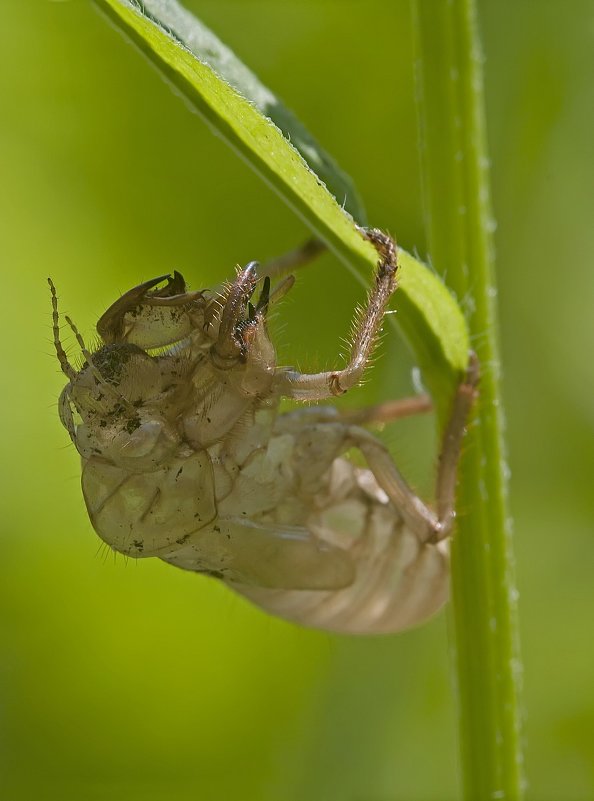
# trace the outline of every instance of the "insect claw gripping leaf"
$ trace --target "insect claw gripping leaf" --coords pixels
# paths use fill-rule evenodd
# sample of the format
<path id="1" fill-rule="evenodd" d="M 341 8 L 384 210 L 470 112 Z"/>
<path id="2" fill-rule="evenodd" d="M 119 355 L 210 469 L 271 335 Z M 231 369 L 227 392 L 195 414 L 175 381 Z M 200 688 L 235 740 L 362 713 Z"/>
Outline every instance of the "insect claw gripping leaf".
<path id="1" fill-rule="evenodd" d="M 345 369 L 311 375 L 278 365 L 265 320 L 269 303 L 278 301 L 292 287 L 292 276 L 271 289 L 271 278 L 312 258 L 308 250 L 268 265 L 257 303 L 251 301 L 259 281 L 257 262 L 250 262 L 225 289 L 213 292 L 188 290 L 180 272 L 155 278 L 129 290 L 101 316 L 97 328 L 102 344 L 90 354 L 75 326 L 71 324 L 86 361 L 79 371 L 70 366 L 60 339 L 58 300 L 51 280 L 54 342 L 59 363 L 68 380 L 60 401 L 60 415 L 82 458 L 82 488 L 90 519 L 98 535 L 115 550 L 139 558 L 155 556 L 170 564 L 220 580 L 269 612 L 307 626 L 349 633 L 387 633 L 419 624 L 441 607 L 449 592 L 448 538 L 451 526 L 458 455 L 477 380 L 476 362 L 455 396 L 439 463 L 435 512 L 413 493 L 383 444 L 357 423 L 383 422 L 430 408 L 427 397 L 387 403 L 359 412 L 342 414 L 330 406 L 300 408 L 280 415 L 280 399 L 315 400 L 329 398 L 357 385 L 372 353 L 389 299 L 396 287 L 396 248 L 392 239 L 378 230 L 363 232 L 379 251 L 376 275 L 361 314 L 356 317 L 349 361 Z M 356 466 L 347 456 L 354 447 L 364 456 L 367 468 Z"/>

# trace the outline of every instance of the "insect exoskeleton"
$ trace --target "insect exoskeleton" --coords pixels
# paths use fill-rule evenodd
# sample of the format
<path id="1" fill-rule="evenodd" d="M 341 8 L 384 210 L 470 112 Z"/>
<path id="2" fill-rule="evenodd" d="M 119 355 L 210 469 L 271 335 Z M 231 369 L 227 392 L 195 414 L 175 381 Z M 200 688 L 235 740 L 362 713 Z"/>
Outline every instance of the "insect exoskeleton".
<path id="1" fill-rule="evenodd" d="M 301 261 L 295 255 L 268 266 L 260 278 L 255 261 L 238 271 L 235 279 L 219 291 L 189 291 L 181 274 L 160 276 L 125 293 L 101 317 L 97 326 L 102 345 L 90 354 L 76 326 L 66 317 L 85 359 L 79 371 L 70 364 L 61 342 L 57 295 L 51 280 L 54 340 L 60 367 L 69 380 L 60 398 L 60 416 L 82 458 L 82 488 L 90 519 L 98 535 L 115 550 L 133 557 L 155 556 L 176 566 L 217 578 L 271 613 L 308 626 L 349 633 L 392 633 L 420 623 L 441 607 L 448 595 L 448 540 L 454 515 L 455 474 L 465 425 L 474 398 L 478 369 L 474 356 L 455 396 L 439 462 L 435 512 L 413 493 L 385 448 L 363 425 L 429 409 L 426 395 L 342 414 L 330 406 L 310 406 L 279 414 L 280 398 L 317 401 L 333 397 L 358 384 L 372 352 L 390 296 L 396 287 L 397 251 L 391 238 L 376 230 L 362 232 L 378 249 L 377 272 L 363 311 L 356 315 L 350 356 L 344 368 L 311 374 L 278 365 L 266 322 L 268 308 L 292 287 L 292 276 L 278 283 L 272 292 L 270 277 Z M 345 454 L 356 447 L 368 466 L 358 467 Z M 316 249 L 309 245 L 302 252 L 304 262 Z"/>

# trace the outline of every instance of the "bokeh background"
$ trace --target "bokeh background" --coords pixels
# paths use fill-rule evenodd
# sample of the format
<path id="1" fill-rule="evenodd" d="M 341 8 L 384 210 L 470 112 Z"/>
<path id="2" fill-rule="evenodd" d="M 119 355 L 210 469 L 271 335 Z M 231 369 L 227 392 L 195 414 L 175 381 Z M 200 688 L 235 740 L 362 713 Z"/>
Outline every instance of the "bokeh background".
<path id="1" fill-rule="evenodd" d="M 95 320 L 120 292 L 154 275 L 181 268 L 193 287 L 214 285 L 238 263 L 266 258 L 292 247 L 306 235 L 301 223 L 187 108 L 139 53 L 87 1 L 2 0 L 0 34 L 0 268 L 2 275 L 0 413 L 0 792 L 7 801 L 109 799 L 114 801 L 269 800 L 447 801 L 458 796 L 455 709 L 447 645 L 447 613 L 424 627 L 394 638 L 352 639 L 307 631 L 267 617 L 216 583 L 152 561 L 133 563 L 106 553 L 91 530 L 80 493 L 78 459 L 57 419 L 56 398 L 64 382 L 52 353 L 47 274 L 59 287 L 62 307 L 90 337 Z M 479 4 L 484 45 L 500 292 L 500 310 L 524 663 L 526 763 L 531 801 L 580 801 L 594 796 L 594 515 L 593 205 L 594 195 L 594 4 L 585 0 L 483 0 Z M 394 231 L 402 245 L 426 256 L 419 182 L 409 8 L 405 0 L 248 2 L 186 1 L 291 106 L 357 183 L 373 223 Z M 274 325 L 282 359 L 316 367 L 331 364 L 361 289 L 330 256 L 304 272 Z M 405 471 L 424 492 L 430 492 L 434 446 L 430 419 L 392 425 L 384 434 Z M 411 392 L 411 357 L 391 331 L 367 386 L 346 401 L 356 404 Z"/>

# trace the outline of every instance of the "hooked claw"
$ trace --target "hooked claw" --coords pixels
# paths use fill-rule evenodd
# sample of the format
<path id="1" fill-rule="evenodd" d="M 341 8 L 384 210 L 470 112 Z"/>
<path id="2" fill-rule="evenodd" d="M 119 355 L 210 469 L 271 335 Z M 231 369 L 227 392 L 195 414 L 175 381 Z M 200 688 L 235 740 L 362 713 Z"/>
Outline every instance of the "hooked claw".
<path id="1" fill-rule="evenodd" d="M 167 274 L 146 281 L 126 292 L 106 310 L 97 323 L 97 330 L 103 341 L 107 344 L 120 342 L 125 339 L 124 322 L 125 315 L 140 306 L 180 306 L 188 303 L 203 296 L 203 291 L 186 292 L 186 282 L 180 272 L 174 270 L 173 277 Z M 164 281 L 168 281 L 164 287 L 151 291 L 155 287 Z"/>

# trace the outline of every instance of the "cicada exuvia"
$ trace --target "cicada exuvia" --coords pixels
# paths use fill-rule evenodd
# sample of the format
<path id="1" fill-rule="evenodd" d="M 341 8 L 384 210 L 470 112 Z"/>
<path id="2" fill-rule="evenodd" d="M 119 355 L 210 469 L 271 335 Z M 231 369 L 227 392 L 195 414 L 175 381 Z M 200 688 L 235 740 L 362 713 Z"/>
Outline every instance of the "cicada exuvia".
<path id="1" fill-rule="evenodd" d="M 82 458 L 82 489 L 90 519 L 98 535 L 113 549 L 134 558 L 154 556 L 179 567 L 219 579 L 267 611 L 304 625 L 348 633 L 391 633 L 418 624 L 438 610 L 447 598 L 449 578 L 448 542 L 454 515 L 455 476 L 464 429 L 476 390 L 477 364 L 474 357 L 455 395 L 440 454 L 434 511 L 407 484 L 385 446 L 364 425 L 427 409 L 430 401 L 424 396 L 343 414 L 330 406 L 310 406 L 279 414 L 281 398 L 318 402 L 341 394 L 358 384 L 373 350 L 397 276 L 397 252 L 393 239 L 376 230 L 364 232 L 378 251 L 377 271 L 365 305 L 355 318 L 350 356 L 344 369 L 309 374 L 278 365 L 267 327 L 267 310 L 291 288 L 292 276 L 271 287 L 271 279 L 300 257 L 280 261 L 260 277 L 253 261 L 219 292 L 189 291 L 180 273 L 148 281 L 123 294 L 102 316 L 96 326 L 102 345 L 90 353 L 72 320 L 66 317 L 85 359 L 78 371 L 70 363 L 61 342 L 57 297 L 51 280 L 54 340 L 60 367 L 69 380 L 60 397 L 60 417 Z M 367 466 L 356 466 L 346 454 L 358 448 Z M 314 253 L 315 244 L 299 253 L 303 261 Z"/>

